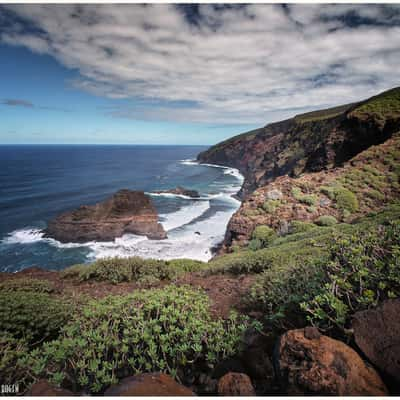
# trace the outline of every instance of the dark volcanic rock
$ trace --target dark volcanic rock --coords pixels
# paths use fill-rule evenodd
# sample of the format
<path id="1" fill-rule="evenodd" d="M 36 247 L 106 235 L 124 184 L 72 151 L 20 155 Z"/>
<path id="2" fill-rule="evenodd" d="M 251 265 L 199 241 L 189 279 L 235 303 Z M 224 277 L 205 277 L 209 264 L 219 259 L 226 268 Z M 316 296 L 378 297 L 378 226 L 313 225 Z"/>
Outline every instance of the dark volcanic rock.
<path id="1" fill-rule="evenodd" d="M 56 387 L 48 382 L 47 380 L 43 379 L 41 379 L 32 385 L 30 389 L 25 395 L 28 396 L 46 396 L 50 397 L 59 396 L 73 396 L 75 395 L 71 392 L 67 390 L 60 388 Z"/>
<path id="2" fill-rule="evenodd" d="M 149 197 L 140 191 L 132 191 L 124 189 L 119 191 L 107 200 L 94 205 L 82 206 L 73 211 L 62 214 L 50 222 L 46 231 L 46 236 L 64 242 L 109 241 L 121 236 L 126 233 L 145 235 L 152 239 L 162 239 L 166 238 L 166 234 L 162 226 L 158 221 L 158 217 L 157 212 Z"/>
<path id="3" fill-rule="evenodd" d="M 286 332 L 280 339 L 276 352 L 276 372 L 282 386 L 289 395 L 312 395 L 310 394 L 345 396 L 355 395 L 360 396 L 370 395 L 381 396 L 387 393 L 386 388 L 376 371 L 364 362 L 356 352 L 344 343 L 320 334 L 314 329 L 299 329 Z"/>
<path id="4" fill-rule="evenodd" d="M 219 380 L 218 385 L 218 394 L 224 396 L 255 396 L 255 391 L 252 384 L 250 378 L 246 374 L 240 373 L 230 372 L 225 375 Z"/>
<path id="5" fill-rule="evenodd" d="M 400 312 L 400 299 L 386 301 L 378 308 L 355 313 L 352 322 L 356 344 L 372 363 L 384 373 L 395 379 L 400 383 L 400 320 L 399 316 Z"/>
<path id="6" fill-rule="evenodd" d="M 193 198 L 199 198 L 200 196 L 200 194 L 195 190 L 186 189 L 182 187 L 178 186 L 176 188 L 172 189 L 165 190 L 154 192 L 160 194 L 165 193 L 169 194 L 168 193 L 177 195 L 181 195 Z"/>
<path id="7" fill-rule="evenodd" d="M 161 373 L 144 373 L 125 378 L 117 384 L 110 387 L 104 394 L 106 396 L 194 396 L 193 392 L 188 388 L 177 383 L 171 376 Z"/>

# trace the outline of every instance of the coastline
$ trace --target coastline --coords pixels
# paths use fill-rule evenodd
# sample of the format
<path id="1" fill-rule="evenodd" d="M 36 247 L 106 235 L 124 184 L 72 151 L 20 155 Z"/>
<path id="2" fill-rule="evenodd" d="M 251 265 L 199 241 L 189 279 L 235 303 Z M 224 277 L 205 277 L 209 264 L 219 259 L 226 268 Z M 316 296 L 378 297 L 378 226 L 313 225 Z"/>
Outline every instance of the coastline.
<path id="1" fill-rule="evenodd" d="M 127 234 L 108 242 L 94 241 L 79 243 L 72 242 L 62 243 L 50 237 L 45 237 L 43 228 L 33 225 L 11 231 L 3 237 L 0 243 L 3 251 L 14 248 L 49 248 L 52 252 L 73 254 L 79 253 L 83 263 L 90 263 L 101 258 L 138 256 L 144 258 L 153 258 L 166 260 L 187 258 L 206 262 L 212 259 L 223 245 L 228 224 L 232 216 L 242 204 L 237 195 L 243 184 L 244 178 L 237 169 L 223 165 L 198 162 L 195 158 L 177 161 L 181 165 L 187 165 L 214 168 L 223 171 L 223 176 L 230 176 L 234 178 L 226 181 L 232 183 L 212 188 L 208 188 L 209 194 L 204 193 L 198 198 L 193 199 L 179 194 L 161 193 L 155 193 L 158 187 L 145 193 L 155 198 L 161 198 L 179 205 L 176 211 L 164 213 L 159 213 L 159 221 L 169 233 L 170 238 L 161 240 L 150 240 L 145 236 Z M 39 262 L 27 262 L 21 268 L 5 268 L 4 271 L 17 272 L 35 265 L 39 265 L 52 270 L 54 265 L 43 265 Z M 55 269 L 63 269 L 78 262 L 66 259 L 67 265 Z"/>

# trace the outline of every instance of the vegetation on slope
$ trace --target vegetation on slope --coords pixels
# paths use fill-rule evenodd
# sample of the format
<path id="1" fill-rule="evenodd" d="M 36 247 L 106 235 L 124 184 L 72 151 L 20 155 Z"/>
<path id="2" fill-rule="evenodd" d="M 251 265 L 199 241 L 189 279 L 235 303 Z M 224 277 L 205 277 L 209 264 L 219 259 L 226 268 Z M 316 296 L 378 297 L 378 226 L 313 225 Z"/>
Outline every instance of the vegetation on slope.
<path id="1" fill-rule="evenodd" d="M 289 235 L 270 247 L 259 251 L 268 254 L 276 254 L 274 261 L 264 265 L 264 269 L 258 276 L 249 296 L 249 307 L 262 310 L 267 321 L 281 328 L 289 328 L 295 323 L 302 325 L 308 321 L 325 330 L 333 328 L 344 331 L 349 327 L 350 317 L 357 311 L 373 306 L 387 298 L 400 296 L 400 203 L 389 207 L 384 211 L 362 219 L 355 224 L 340 224 L 330 227 L 315 228 L 304 234 L 307 239 L 298 234 Z M 292 239 L 296 249 L 302 250 L 304 257 L 299 257 L 296 250 L 296 255 L 286 256 Z"/>
<path id="2" fill-rule="evenodd" d="M 394 201 L 400 197 L 400 135 L 396 134 L 384 143 L 376 146 L 372 146 L 352 159 L 341 168 L 303 175 L 298 178 L 293 178 L 286 176 L 277 178 L 273 183 L 259 188 L 243 202 L 240 208 L 233 216 L 228 227 L 228 233 L 224 245 L 227 252 L 246 247 L 253 238 L 253 234 L 258 226 L 266 226 L 273 229 L 279 234 L 284 234 L 286 230 L 293 231 L 299 228 L 299 223 L 324 225 L 339 222 L 352 222 L 368 213 L 380 210 L 387 204 Z M 276 200 L 269 199 L 270 193 L 279 193 L 280 198 Z"/>
<path id="3" fill-rule="evenodd" d="M 141 372 L 164 371 L 183 381 L 196 365 L 201 364 L 203 370 L 210 369 L 221 360 L 237 352 L 241 337 L 247 326 L 247 321 L 232 314 L 229 320 L 212 319 L 209 310 L 209 301 L 206 295 L 198 290 L 187 287 L 168 286 L 162 289 L 145 290 L 122 296 L 109 296 L 101 300 L 92 300 L 71 312 L 57 339 L 52 341 L 47 341 L 40 345 L 25 344 L 25 341 L 15 342 L 21 337 L 20 332 L 13 329 L 1 332 L 1 341 L 2 355 L 0 361 L 0 375 L 6 374 L 13 378 L 12 382 L 24 384 L 45 377 L 55 384 L 77 391 L 97 393 L 124 377 Z M 31 292 L 25 304 L 19 296 L 21 303 L 17 309 L 28 319 L 35 323 L 39 322 L 34 314 L 28 316 L 23 310 L 31 310 L 31 301 L 35 295 Z M 53 314 L 52 309 L 41 304 L 42 310 L 40 317 L 47 313 L 46 322 Z M 9 308 L 4 302 L 0 302 L 0 313 Z M 27 326 L 25 332 L 36 328 Z M 14 364 L 10 371 L 11 360 Z M 47 325 L 52 328 L 54 322 Z"/>
<path id="4" fill-rule="evenodd" d="M 100 259 L 88 265 L 87 264 L 75 265 L 65 269 L 62 273 L 62 278 L 72 278 L 82 282 L 91 280 L 96 281 L 103 281 L 112 283 L 129 282 L 136 282 L 140 284 L 151 284 L 159 282 L 161 280 L 171 280 L 185 273 L 189 272 L 198 271 L 205 268 L 207 264 L 200 261 L 185 259 L 180 259 L 167 261 L 152 259 L 142 259 L 138 257 L 118 258 Z"/>
<path id="5" fill-rule="evenodd" d="M 298 178 L 302 173 L 315 172 L 341 165 L 362 151 L 370 147 L 384 142 L 400 129 L 400 88 L 396 88 L 362 102 L 321 110 L 299 115 L 291 119 L 270 124 L 257 130 L 237 136 L 214 146 L 199 155 L 198 159 L 203 162 L 218 163 L 236 167 L 244 174 L 245 178 L 242 195 L 247 196 L 256 189 L 269 183 L 278 177 L 286 174 Z"/>
<path id="6" fill-rule="evenodd" d="M 383 123 L 387 120 L 398 118 L 400 115 L 400 90 L 397 88 L 381 93 L 380 95 L 373 97 L 367 101 L 362 103 L 354 109 L 350 114 L 359 118 L 373 118 Z"/>

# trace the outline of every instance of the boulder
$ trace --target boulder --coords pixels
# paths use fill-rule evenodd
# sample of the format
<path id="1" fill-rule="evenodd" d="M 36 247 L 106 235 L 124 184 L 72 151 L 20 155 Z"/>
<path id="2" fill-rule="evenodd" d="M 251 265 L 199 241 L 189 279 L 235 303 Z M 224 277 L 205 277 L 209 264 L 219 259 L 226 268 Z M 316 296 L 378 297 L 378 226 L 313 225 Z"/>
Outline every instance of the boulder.
<path id="1" fill-rule="evenodd" d="M 184 196 L 192 198 L 198 198 L 201 196 L 200 195 L 196 190 L 192 190 L 177 186 L 176 188 L 172 189 L 165 190 L 159 191 L 154 192 L 160 194 L 166 193 Z"/>
<path id="2" fill-rule="evenodd" d="M 77 242 L 81 243 L 91 241 L 110 241 L 127 233 L 147 236 L 151 239 L 162 239 L 166 238 L 166 233 L 158 220 L 157 212 L 149 197 L 140 191 L 131 191 L 126 189 L 119 191 L 105 201 L 92 205 L 86 206 L 82 206 L 71 212 L 67 212 L 50 221 L 46 230 L 45 236 L 53 238 L 61 242 Z"/>
<path id="3" fill-rule="evenodd" d="M 274 346 L 274 339 L 272 335 L 270 336 L 262 335 L 254 329 L 248 329 L 243 338 L 243 350 L 241 353 L 241 360 L 245 368 L 246 373 L 254 380 L 260 380 L 272 383 L 274 376 L 274 374 L 271 356 Z"/>
<path id="4" fill-rule="evenodd" d="M 169 375 L 162 373 L 144 373 L 122 379 L 119 383 L 108 388 L 103 395 L 108 396 L 194 396 L 194 393 L 188 388 L 178 383 Z"/>
<path id="5" fill-rule="evenodd" d="M 290 229 L 289 230 L 289 225 L 288 221 L 283 219 L 278 222 L 277 234 L 280 236 L 283 236 L 288 234 Z"/>
<path id="6" fill-rule="evenodd" d="M 218 382 L 218 394 L 224 396 L 255 396 L 255 391 L 251 382 L 250 378 L 245 374 L 241 373 L 229 372 L 221 378 Z"/>
<path id="7" fill-rule="evenodd" d="M 45 396 L 49 397 L 58 396 L 71 396 L 75 395 L 72 392 L 65 389 L 59 388 L 51 384 L 46 380 L 45 379 L 41 379 L 33 384 L 27 393 L 24 394 L 27 396 Z"/>
<path id="8" fill-rule="evenodd" d="M 355 313 L 352 322 L 356 344 L 369 360 L 373 364 L 377 367 L 384 373 L 396 379 L 400 384 L 400 298 L 386 301 L 382 305 L 376 308 Z"/>
<path id="9" fill-rule="evenodd" d="M 271 200 L 278 200 L 282 198 L 283 197 L 283 193 L 280 190 L 276 189 L 272 189 L 266 193 L 266 199 Z"/>
<path id="10" fill-rule="evenodd" d="M 315 394 L 324 395 L 347 396 L 353 395 L 362 396 L 370 395 L 379 396 L 387 394 L 387 390 L 380 377 L 374 369 L 363 361 L 355 351 L 345 344 L 341 342 L 320 334 L 316 328 L 307 328 L 287 331 L 280 339 L 275 352 L 275 365 L 277 377 L 285 391 L 290 395 L 308 395 Z"/>

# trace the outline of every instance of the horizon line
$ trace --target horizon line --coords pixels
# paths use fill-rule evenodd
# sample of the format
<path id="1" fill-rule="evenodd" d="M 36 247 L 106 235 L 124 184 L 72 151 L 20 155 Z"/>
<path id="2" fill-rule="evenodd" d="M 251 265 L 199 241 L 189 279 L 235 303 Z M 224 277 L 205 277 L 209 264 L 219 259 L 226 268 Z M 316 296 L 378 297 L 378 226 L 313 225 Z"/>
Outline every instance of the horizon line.
<path id="1" fill-rule="evenodd" d="M 0 143 L 0 146 L 211 146 L 214 144 L 165 144 L 161 143 L 157 144 L 135 143 Z"/>

